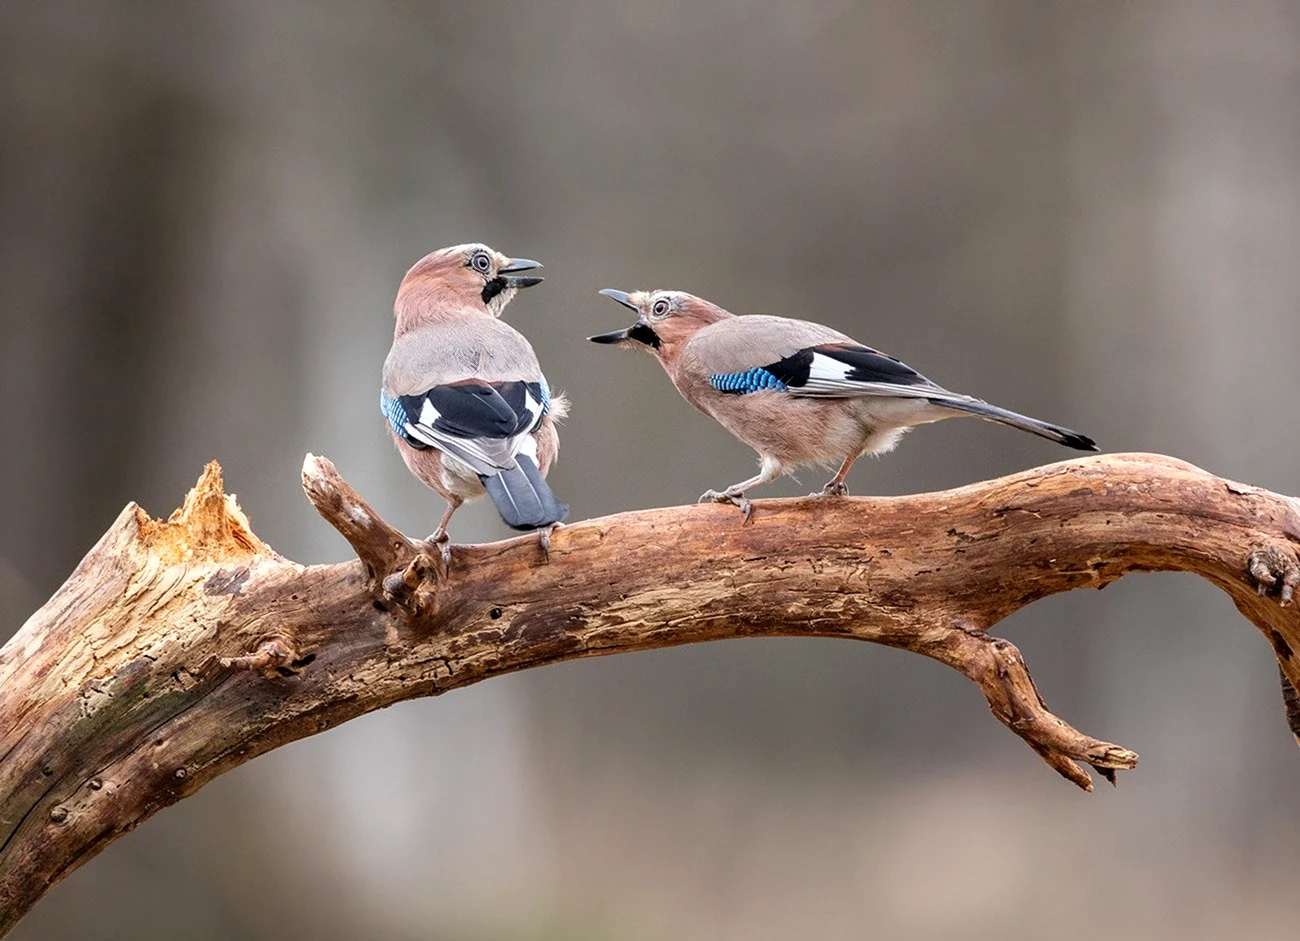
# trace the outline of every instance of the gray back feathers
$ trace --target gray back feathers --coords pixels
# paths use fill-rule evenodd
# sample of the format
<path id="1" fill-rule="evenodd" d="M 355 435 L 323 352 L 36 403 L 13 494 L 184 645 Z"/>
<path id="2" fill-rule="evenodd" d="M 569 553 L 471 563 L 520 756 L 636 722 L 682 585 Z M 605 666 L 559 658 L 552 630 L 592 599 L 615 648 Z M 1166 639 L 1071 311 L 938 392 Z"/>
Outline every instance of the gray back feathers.
<path id="1" fill-rule="evenodd" d="M 678 367 L 702 376 L 736 372 L 767 365 L 791 355 L 804 348 L 830 343 L 854 343 L 852 339 L 829 327 L 809 322 L 769 315 L 753 314 L 734 316 L 714 323 L 698 331 L 685 346 Z"/>
<path id="2" fill-rule="evenodd" d="M 542 375 L 536 355 L 527 340 L 516 330 L 502 321 L 479 314 L 468 314 L 463 317 L 425 324 L 402 335 L 395 340 L 383 367 L 383 386 L 391 396 L 420 394 L 436 386 L 469 378 L 477 378 L 489 382 L 518 380 L 537 381 Z"/>

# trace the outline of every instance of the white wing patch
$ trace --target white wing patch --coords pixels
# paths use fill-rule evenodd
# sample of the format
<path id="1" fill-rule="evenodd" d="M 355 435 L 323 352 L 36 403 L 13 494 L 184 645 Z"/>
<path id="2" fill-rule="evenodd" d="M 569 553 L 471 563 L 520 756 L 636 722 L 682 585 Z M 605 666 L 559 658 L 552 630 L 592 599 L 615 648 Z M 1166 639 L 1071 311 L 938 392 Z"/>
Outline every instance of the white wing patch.
<path id="1" fill-rule="evenodd" d="M 531 432 L 539 426 L 545 410 L 545 403 L 535 398 L 532 393 L 531 388 L 526 392 L 525 407 L 532 417 L 529 427 L 529 437 L 531 437 Z"/>
<path id="2" fill-rule="evenodd" d="M 814 351 L 807 381 L 802 385 L 792 390 L 800 395 L 833 397 L 880 396 L 929 399 L 939 390 L 934 385 L 909 385 L 881 382 L 865 382 L 848 377 L 856 366 Z"/>

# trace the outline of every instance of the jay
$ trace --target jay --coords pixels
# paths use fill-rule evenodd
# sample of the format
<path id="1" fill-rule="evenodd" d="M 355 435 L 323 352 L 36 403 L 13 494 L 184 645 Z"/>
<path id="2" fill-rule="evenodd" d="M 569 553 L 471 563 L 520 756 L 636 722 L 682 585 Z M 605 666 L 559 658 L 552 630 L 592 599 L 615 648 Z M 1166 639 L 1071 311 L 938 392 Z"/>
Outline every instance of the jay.
<path id="1" fill-rule="evenodd" d="M 528 259 L 511 259 L 483 244 L 466 244 L 438 250 L 422 258 L 406 273 L 396 293 L 394 341 L 383 366 L 380 406 L 400 455 L 413 475 L 447 501 L 447 508 L 430 540 L 441 546 L 444 565 L 450 561 L 447 527 L 454 512 L 466 501 L 488 494 L 507 525 L 518 530 L 540 530 L 543 550 L 548 550 L 551 529 L 567 516 L 568 507 L 554 496 L 544 479 L 559 450 L 555 423 L 568 411 L 565 397 L 551 392 L 532 347 L 520 333 L 497 318 L 519 290 L 543 281 L 529 273 L 541 265 Z"/>
<path id="2" fill-rule="evenodd" d="M 860 344 L 840 332 L 815 323 L 767 315 L 735 315 L 706 300 L 680 291 L 626 292 L 609 289 L 600 292 L 636 312 L 638 320 L 628 328 L 590 337 L 593 342 L 635 348 L 654 354 L 683 398 L 759 453 L 760 473 L 721 491 L 707 490 L 699 502 L 730 502 L 741 508 L 747 522 L 753 509 L 744 493 L 806 464 L 839 468 L 817 496 L 846 495 L 845 479 L 854 462 L 864 454 L 881 454 L 892 450 L 909 427 L 959 416 L 974 416 L 1018 428 L 1075 449 L 1096 451 L 1096 443 L 1084 435 L 942 388 L 895 358 Z"/>

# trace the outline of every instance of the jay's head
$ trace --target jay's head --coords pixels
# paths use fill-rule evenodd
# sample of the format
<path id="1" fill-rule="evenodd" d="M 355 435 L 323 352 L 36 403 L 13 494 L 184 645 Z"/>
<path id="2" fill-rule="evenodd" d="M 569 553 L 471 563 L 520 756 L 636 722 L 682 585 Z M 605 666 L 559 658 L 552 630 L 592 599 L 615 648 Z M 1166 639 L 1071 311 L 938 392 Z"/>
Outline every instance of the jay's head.
<path id="1" fill-rule="evenodd" d="M 664 290 L 627 293 L 613 289 L 605 289 L 599 292 L 637 313 L 637 321 L 627 328 L 590 337 L 592 342 L 635 348 L 651 352 L 665 362 L 673 362 L 684 344 L 702 328 L 733 315 L 711 302 L 684 292 Z"/>
<path id="2" fill-rule="evenodd" d="M 533 260 L 508 257 L 483 244 L 471 243 L 437 250 L 422 258 L 405 275 L 398 293 L 399 302 L 405 295 L 417 292 L 450 295 L 449 299 L 471 306 L 481 304 L 493 317 L 498 317 L 519 289 L 539 284 L 544 278 L 522 273 L 543 267 Z"/>

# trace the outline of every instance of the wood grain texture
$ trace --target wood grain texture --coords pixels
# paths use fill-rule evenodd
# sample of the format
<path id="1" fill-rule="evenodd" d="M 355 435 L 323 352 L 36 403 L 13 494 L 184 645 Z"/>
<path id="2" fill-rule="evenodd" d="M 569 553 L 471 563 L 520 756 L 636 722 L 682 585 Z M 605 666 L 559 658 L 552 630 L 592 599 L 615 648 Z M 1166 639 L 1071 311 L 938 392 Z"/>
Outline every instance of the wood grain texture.
<path id="1" fill-rule="evenodd" d="M 309 456 L 302 470 L 307 497 L 358 553 L 354 562 L 306 567 L 286 559 L 257 539 L 211 464 L 179 510 L 163 523 L 130 504 L 62 587 L 0 651 L 0 935 L 9 929 L 53 884 L 148 816 L 265 751 L 401 700 L 440 694 L 487 678 L 561 660 L 743 636 L 819 636 L 871 641 L 925 655 L 957 669 L 979 686 L 995 715 L 1063 776 L 1090 791 L 1089 765 L 1110 780 L 1139 761 L 1132 751 L 1081 733 L 1047 710 L 1016 647 L 987 632 L 1013 611 L 1050 593 L 1105 585 L 1129 572 L 1178 570 L 1197 573 L 1225 591 L 1272 645 L 1287 682 L 1300 685 L 1300 612 L 1289 601 L 1299 580 L 1300 507 L 1294 499 L 1219 478 L 1170 457 L 1131 454 L 1088 457 L 946 492 L 891 498 L 760 500 L 749 526 L 731 506 L 705 505 L 633 512 L 574 524 L 556 532 L 547 563 L 534 536 L 456 549 L 448 572 L 435 551 L 386 525 L 325 460 Z"/>

